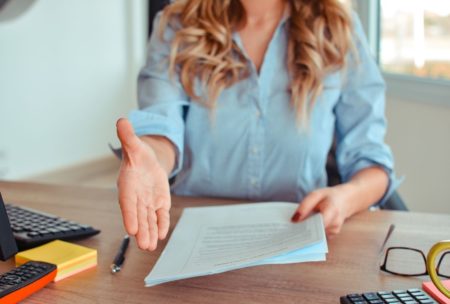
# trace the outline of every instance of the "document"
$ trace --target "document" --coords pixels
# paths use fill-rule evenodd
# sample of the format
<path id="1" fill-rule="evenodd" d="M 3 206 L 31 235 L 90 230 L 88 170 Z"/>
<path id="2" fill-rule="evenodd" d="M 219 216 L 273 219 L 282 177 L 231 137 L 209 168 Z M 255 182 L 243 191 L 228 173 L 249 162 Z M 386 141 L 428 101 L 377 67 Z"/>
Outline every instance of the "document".
<path id="1" fill-rule="evenodd" d="M 268 264 L 280 264 L 319 261 L 325 261 L 328 250 L 321 214 L 315 214 L 302 222 L 293 224 L 289 220 L 299 204 L 280 202 L 188 208 L 184 209 L 179 221 L 159 259 L 145 280 L 145 285 L 150 286 L 181 279 L 218 273 L 246 267 Z"/>

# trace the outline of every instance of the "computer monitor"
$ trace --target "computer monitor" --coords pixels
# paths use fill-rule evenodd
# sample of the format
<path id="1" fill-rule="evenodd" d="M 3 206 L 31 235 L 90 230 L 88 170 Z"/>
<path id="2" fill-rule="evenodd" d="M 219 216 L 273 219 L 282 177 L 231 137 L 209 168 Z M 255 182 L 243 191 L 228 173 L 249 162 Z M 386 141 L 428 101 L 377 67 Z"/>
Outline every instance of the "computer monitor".
<path id="1" fill-rule="evenodd" d="M 1 193 L 0 194 L 0 260 L 5 261 L 17 253 L 18 249 L 10 224 L 9 220 L 3 200 Z"/>

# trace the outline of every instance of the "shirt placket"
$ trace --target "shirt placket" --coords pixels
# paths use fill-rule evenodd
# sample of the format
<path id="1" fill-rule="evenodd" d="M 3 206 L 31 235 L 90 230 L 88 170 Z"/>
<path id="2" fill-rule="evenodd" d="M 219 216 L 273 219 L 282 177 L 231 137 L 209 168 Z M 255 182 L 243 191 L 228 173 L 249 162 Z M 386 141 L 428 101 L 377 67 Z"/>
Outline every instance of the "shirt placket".
<path id="1" fill-rule="evenodd" d="M 251 91 L 252 96 L 255 100 L 254 104 L 254 116 L 251 120 L 251 128 L 250 137 L 248 143 L 248 195 L 250 199 L 257 199 L 261 197 L 262 189 L 263 153 L 264 128 L 263 127 L 263 114 L 260 107 L 261 106 L 260 101 L 262 97 L 262 91 L 261 84 L 256 75 L 256 70 L 252 74 L 252 83 L 253 84 Z"/>
<path id="2" fill-rule="evenodd" d="M 249 199 L 259 199 L 262 195 L 262 183 L 265 170 L 270 170 L 264 166 L 265 129 L 264 118 L 269 101 L 267 97 L 269 93 L 271 75 L 269 74 L 273 72 L 273 65 L 276 43 L 280 33 L 281 24 L 277 29 L 269 45 L 264 57 L 259 76 L 253 64 L 251 64 L 251 86 L 252 96 L 255 100 L 254 105 L 254 119 L 252 119 L 252 130 L 249 141 L 248 152 L 249 165 L 248 184 Z"/>
<path id="3" fill-rule="evenodd" d="M 243 52 L 250 68 L 249 89 L 250 97 L 254 106 L 254 116 L 251 120 L 250 135 L 248 142 L 248 163 L 247 186 L 249 199 L 259 199 L 262 195 L 262 186 L 263 172 L 264 168 L 263 151 L 265 134 L 264 123 L 264 115 L 267 104 L 267 92 L 269 84 L 268 79 L 273 67 L 272 60 L 275 44 L 281 28 L 285 21 L 284 19 L 277 28 L 265 54 L 259 75 L 253 63 L 246 53 L 241 40 L 237 33 L 233 34 L 234 39 Z"/>

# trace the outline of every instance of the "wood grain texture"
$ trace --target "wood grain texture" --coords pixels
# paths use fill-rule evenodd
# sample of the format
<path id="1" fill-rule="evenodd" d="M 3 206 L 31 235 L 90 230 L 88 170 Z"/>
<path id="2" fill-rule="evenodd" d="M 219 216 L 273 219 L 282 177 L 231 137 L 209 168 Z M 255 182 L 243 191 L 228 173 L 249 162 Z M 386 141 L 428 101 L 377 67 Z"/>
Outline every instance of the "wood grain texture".
<path id="1" fill-rule="evenodd" d="M 92 225 L 102 230 L 101 234 L 76 243 L 98 249 L 99 263 L 97 267 L 48 286 L 22 303 L 213 303 L 338 303 L 339 297 L 348 293 L 420 287 L 422 280 L 429 278 L 404 278 L 382 273 L 378 270 L 379 260 L 378 251 L 390 224 L 395 223 L 397 227 L 389 244 L 413 246 L 427 251 L 433 242 L 450 238 L 450 215 L 411 213 L 380 211 L 361 213 L 348 220 L 340 234 L 328 240 L 329 252 L 326 262 L 260 266 L 232 271 L 226 273 L 177 281 L 149 288 L 144 287 L 144 279 L 156 261 L 166 242 L 161 243 L 155 252 L 140 251 L 132 239 L 122 271 L 115 275 L 110 274 L 109 267 L 120 244 L 124 231 L 115 190 L 72 186 L 56 186 L 32 183 L 0 182 L 0 189 L 5 201 L 33 208 Z M 174 197 L 171 215 L 171 230 L 176 223 L 183 207 L 237 203 L 231 200 Z M 11 261 L 0 263 L 0 273 L 10 270 L 15 264 Z"/>

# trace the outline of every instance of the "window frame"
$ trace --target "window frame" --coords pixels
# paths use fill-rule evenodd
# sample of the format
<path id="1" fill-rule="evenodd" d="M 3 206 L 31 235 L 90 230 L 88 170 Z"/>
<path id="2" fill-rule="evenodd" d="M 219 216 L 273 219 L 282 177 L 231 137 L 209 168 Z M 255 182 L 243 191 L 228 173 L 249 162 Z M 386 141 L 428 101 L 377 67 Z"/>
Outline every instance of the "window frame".
<path id="1" fill-rule="evenodd" d="M 421 77 L 404 74 L 389 73 L 382 70 L 382 73 L 387 84 L 387 94 L 391 97 L 398 98 L 402 100 L 412 101 L 450 106 L 450 80 L 438 79 L 427 77 Z M 356 2 L 355 7 L 367 36 L 370 48 L 378 64 L 380 64 L 380 55 L 381 35 L 380 31 L 381 15 L 381 0 L 360 0 Z"/>

